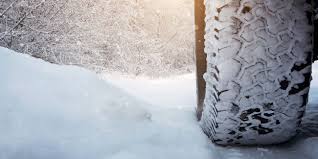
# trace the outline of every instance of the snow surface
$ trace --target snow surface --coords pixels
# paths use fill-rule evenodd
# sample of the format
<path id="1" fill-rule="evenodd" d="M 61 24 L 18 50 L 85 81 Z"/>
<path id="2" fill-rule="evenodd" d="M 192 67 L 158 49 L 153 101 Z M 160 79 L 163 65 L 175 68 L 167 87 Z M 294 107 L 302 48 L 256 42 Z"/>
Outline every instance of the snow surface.
<path id="1" fill-rule="evenodd" d="M 99 76 L 84 69 L 72 66 L 61 66 L 50 64 L 38 59 L 34 59 L 26 55 L 18 54 L 0 47 L 0 159 L 134 159 L 218 159 L 316 159 L 318 154 L 318 138 L 310 138 L 300 137 L 289 144 L 267 147 L 222 147 L 212 144 L 201 131 L 196 120 L 194 107 L 195 103 L 195 80 L 194 75 L 187 75 L 164 79 L 154 80 L 143 78 L 128 79 L 122 76 L 110 75 Z M 313 81 L 313 87 L 310 101 L 312 106 L 317 105 L 318 73 L 313 73 L 317 81 Z"/>
<path id="2" fill-rule="evenodd" d="M 318 60 L 313 66 L 313 81 L 311 83 L 311 87 L 312 87 L 310 95 L 310 100 L 309 98 L 310 103 L 317 103 L 318 106 Z"/>

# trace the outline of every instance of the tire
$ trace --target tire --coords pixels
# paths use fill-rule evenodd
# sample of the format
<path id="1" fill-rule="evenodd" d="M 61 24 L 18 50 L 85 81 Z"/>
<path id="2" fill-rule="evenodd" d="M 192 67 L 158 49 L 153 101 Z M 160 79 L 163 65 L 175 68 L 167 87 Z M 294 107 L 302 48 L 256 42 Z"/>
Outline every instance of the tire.
<path id="1" fill-rule="evenodd" d="M 240 144 L 244 145 L 273 144 L 285 142 L 297 134 L 297 129 L 303 116 L 308 99 L 309 88 L 311 79 L 311 66 L 313 58 L 313 24 L 310 0 L 205 0 L 206 9 L 205 50 L 207 57 L 207 71 L 204 76 L 207 85 L 203 111 L 200 123 L 203 130 L 213 142 L 223 145 L 229 145 Z"/>

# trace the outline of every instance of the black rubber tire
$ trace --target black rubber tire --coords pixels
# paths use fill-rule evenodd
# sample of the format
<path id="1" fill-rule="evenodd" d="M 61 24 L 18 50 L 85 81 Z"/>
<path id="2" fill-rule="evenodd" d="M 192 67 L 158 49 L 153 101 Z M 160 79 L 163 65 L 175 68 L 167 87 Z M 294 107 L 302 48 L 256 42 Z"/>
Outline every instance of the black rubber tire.
<path id="1" fill-rule="evenodd" d="M 313 22 L 312 3 L 308 0 L 205 0 L 206 12 L 206 20 L 205 51 L 207 55 L 207 71 L 204 76 L 207 85 L 203 111 L 200 123 L 203 130 L 215 143 L 225 145 L 241 144 L 246 145 L 283 143 L 297 134 L 297 129 L 303 116 L 307 102 L 311 77 L 311 66 L 313 58 Z"/>

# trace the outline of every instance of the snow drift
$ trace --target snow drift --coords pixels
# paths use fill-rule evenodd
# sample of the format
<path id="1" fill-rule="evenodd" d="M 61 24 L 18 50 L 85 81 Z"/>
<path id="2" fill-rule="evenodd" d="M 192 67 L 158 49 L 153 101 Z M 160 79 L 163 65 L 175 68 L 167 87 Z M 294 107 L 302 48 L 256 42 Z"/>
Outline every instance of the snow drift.
<path id="1" fill-rule="evenodd" d="M 182 110 L 180 114 L 178 109 L 164 110 L 133 98 L 119 89 L 100 79 L 93 73 L 77 67 L 69 67 L 54 65 L 23 55 L 14 54 L 10 51 L 2 48 L 0 52 L 0 113 L 0 159 L 7 159 L 61 159 L 66 158 L 71 159 L 92 158 L 96 159 L 115 158 L 180 158 L 209 158 L 209 144 L 197 125 L 192 110 Z"/>
<path id="2" fill-rule="evenodd" d="M 301 158 L 314 159 L 318 153 L 318 138 L 299 139 L 289 144 L 270 147 L 219 147 L 212 144 L 203 134 L 196 121 L 194 107 L 194 76 L 183 76 L 173 79 L 156 80 L 136 79 L 128 80 L 104 77 L 106 81 L 102 79 L 95 74 L 79 67 L 69 66 L 61 66 L 50 64 L 38 59 L 34 59 L 26 55 L 18 54 L 0 47 L 0 159 L 85 159 L 89 158 L 98 159 L 174 159 L 178 158 L 189 159 L 235 159 L 239 158 L 248 159 L 265 158 L 297 159 Z M 151 99 L 144 102 L 136 98 Z M 315 84 L 314 92 L 318 88 Z"/>

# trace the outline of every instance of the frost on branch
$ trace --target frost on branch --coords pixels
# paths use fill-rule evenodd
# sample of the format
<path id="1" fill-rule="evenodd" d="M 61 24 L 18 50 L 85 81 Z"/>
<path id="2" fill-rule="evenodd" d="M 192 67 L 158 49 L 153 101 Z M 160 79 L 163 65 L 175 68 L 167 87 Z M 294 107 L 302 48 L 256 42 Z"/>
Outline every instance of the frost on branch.
<path id="1" fill-rule="evenodd" d="M 193 29 L 193 12 L 192 14 L 193 3 L 191 0 L 177 1 L 172 2 L 167 0 L 160 1 L 154 0 L 0 0 L 0 46 L 2 46 L 37 57 L 56 64 L 79 65 L 95 71 L 116 71 L 138 75 L 139 74 L 145 74 L 154 76 L 165 75 L 187 72 L 193 70 Z"/>

